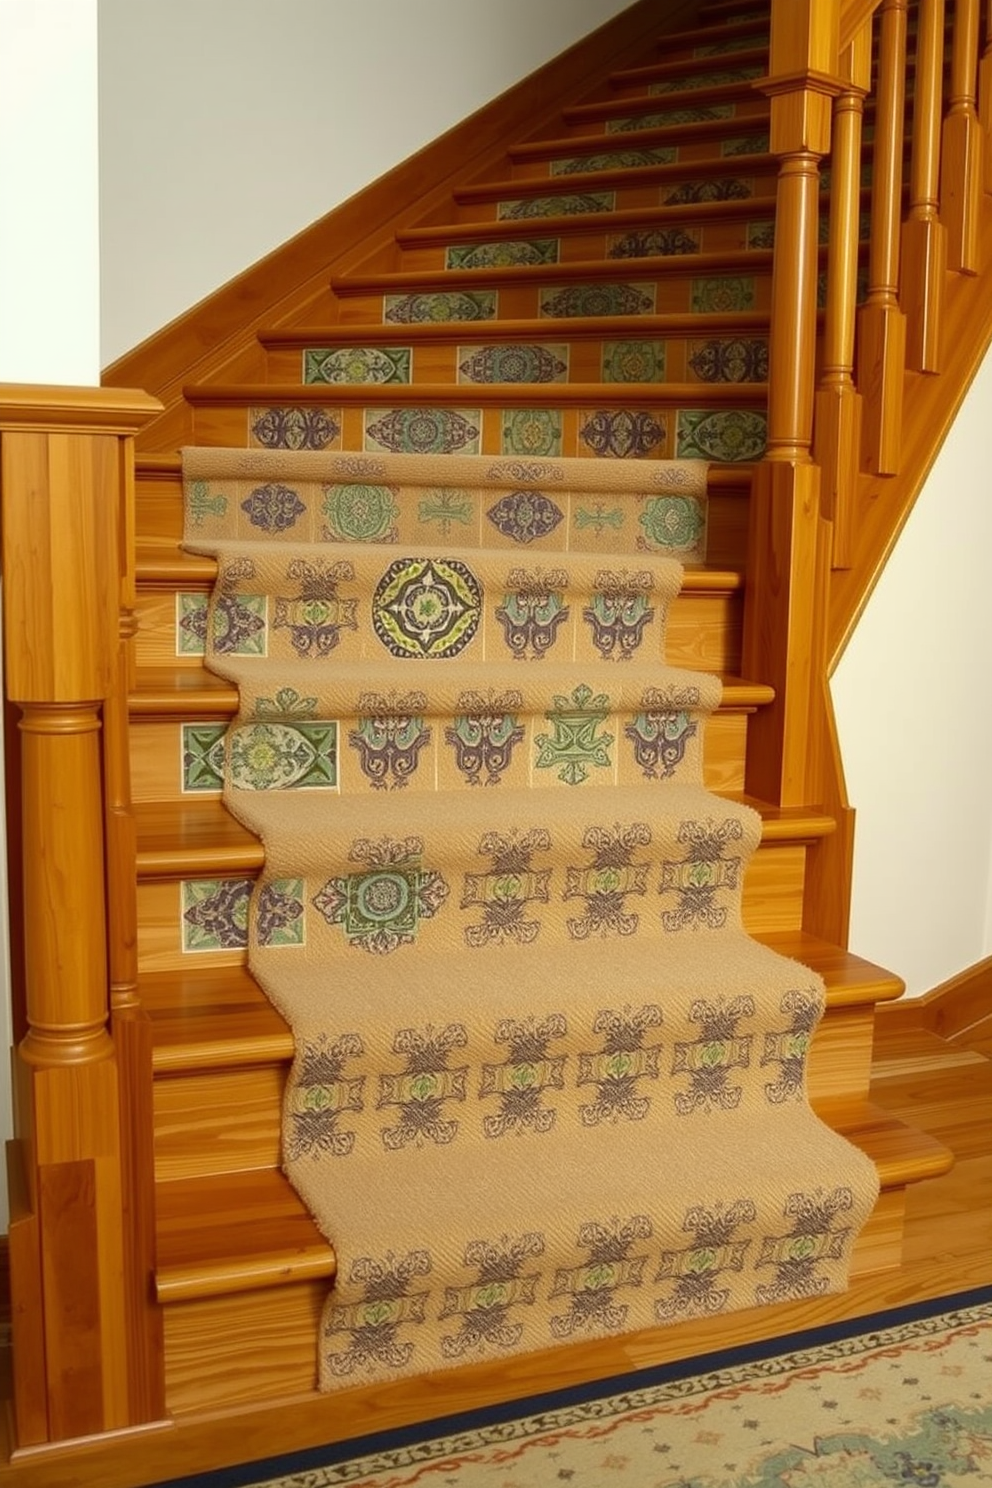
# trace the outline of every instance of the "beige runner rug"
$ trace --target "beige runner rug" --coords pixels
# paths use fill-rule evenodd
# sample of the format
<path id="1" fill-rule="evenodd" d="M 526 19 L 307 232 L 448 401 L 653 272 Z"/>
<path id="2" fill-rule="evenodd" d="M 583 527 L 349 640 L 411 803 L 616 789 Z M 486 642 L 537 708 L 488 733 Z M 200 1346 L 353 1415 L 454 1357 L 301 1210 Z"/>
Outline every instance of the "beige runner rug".
<path id="1" fill-rule="evenodd" d="M 743 871 L 761 836 L 757 814 L 702 787 L 701 746 L 706 719 L 721 700 L 718 678 L 665 665 L 664 624 L 685 563 L 702 561 L 706 467 L 695 463 L 286 453 L 195 448 L 184 452 L 188 547 L 219 560 L 208 617 L 207 665 L 239 685 L 241 709 L 227 736 L 225 802 L 266 846 L 250 914 L 250 969 L 293 1030 L 296 1052 L 284 1109 L 284 1168 L 338 1254 L 339 1271 L 319 1329 L 319 1382 L 331 1389 L 844 1288 L 853 1241 L 878 1196 L 873 1163 L 816 1119 L 805 1098 L 805 1055 L 824 1000 L 817 977 L 748 938 L 739 920 Z"/>

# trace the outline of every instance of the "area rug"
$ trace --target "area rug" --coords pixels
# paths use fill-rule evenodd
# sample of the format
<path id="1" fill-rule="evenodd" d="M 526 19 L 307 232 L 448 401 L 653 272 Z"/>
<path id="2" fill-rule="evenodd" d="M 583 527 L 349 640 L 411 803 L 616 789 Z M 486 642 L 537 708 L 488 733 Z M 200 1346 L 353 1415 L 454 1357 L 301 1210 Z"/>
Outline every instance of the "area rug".
<path id="1" fill-rule="evenodd" d="M 284 1168 L 339 1257 L 318 1340 L 320 1388 L 337 1389 L 844 1288 L 854 1240 L 878 1196 L 874 1164 L 816 1117 L 805 1098 L 805 1056 L 825 999 L 817 977 L 746 936 L 740 920 L 745 865 L 759 846 L 762 822 L 750 806 L 712 794 L 702 782 L 703 728 L 721 698 L 720 679 L 665 664 L 665 622 L 686 562 L 702 558 L 707 468 L 701 463 L 315 454 L 203 449 L 185 451 L 188 548 L 217 556 L 219 577 L 207 613 L 207 665 L 238 684 L 241 709 L 224 742 L 224 802 L 265 845 L 265 865 L 252 896 L 248 933 L 250 970 L 292 1029 L 296 1050 L 283 1112 Z"/>
<path id="2" fill-rule="evenodd" d="M 992 1288 L 635 1375 L 603 1384 L 464 1418 L 185 1480 L 189 1488 L 549 1488 L 560 1483 L 572 1488 L 885 1488 L 888 1484 L 924 1488 L 968 1488 L 992 1481 Z"/>

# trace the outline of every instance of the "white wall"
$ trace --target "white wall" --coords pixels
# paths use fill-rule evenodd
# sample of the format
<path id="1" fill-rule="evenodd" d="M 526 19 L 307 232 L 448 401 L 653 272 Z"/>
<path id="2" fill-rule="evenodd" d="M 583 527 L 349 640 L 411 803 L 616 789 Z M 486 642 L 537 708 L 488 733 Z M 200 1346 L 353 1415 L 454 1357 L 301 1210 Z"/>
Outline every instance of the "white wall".
<path id="1" fill-rule="evenodd" d="M 99 320 L 97 101 L 97 0 L 0 0 L 0 314 L 0 382 L 97 385 L 100 377 Z M 0 855 L 0 1140 L 12 1134 L 8 1050 L 11 1040 L 4 856 Z M 0 1233 L 8 1228 L 6 1185 L 0 1174 Z M 0 778 L 0 845 L 4 841 L 2 782 Z"/>
<path id="2" fill-rule="evenodd" d="M 858 811 L 850 948 L 902 975 L 911 994 L 922 994 L 992 952 L 992 481 L 992 351 L 973 384 L 834 677 L 833 690 L 850 800 Z"/>
<path id="3" fill-rule="evenodd" d="M 105 366 L 290 237 L 625 7 L 626 0 L 276 0 L 99 0 L 102 313 L 102 358 Z"/>

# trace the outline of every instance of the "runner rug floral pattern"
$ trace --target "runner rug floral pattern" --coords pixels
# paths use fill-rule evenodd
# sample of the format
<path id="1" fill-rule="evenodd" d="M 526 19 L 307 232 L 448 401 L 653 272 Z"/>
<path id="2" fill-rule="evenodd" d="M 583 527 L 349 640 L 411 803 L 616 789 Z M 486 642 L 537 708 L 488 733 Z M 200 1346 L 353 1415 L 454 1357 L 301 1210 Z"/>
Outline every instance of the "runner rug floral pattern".
<path id="1" fill-rule="evenodd" d="M 742 874 L 761 837 L 757 813 L 702 786 L 703 727 L 720 700 L 720 679 L 665 664 L 665 624 L 686 564 L 703 558 L 706 466 L 699 463 L 327 454 L 197 449 L 184 452 L 188 547 L 219 561 L 207 618 L 207 665 L 239 686 L 240 710 L 224 741 L 224 801 L 263 842 L 266 860 L 249 908 L 251 972 L 292 1028 L 296 1051 L 283 1114 L 284 1168 L 339 1257 L 319 1336 L 319 1384 L 332 1389 L 844 1288 L 853 1241 L 878 1195 L 874 1165 L 815 1117 L 805 1098 L 805 1054 L 824 1001 L 818 979 L 741 930 Z"/>
<path id="2" fill-rule="evenodd" d="M 628 1376 L 612 1394 L 565 1404 L 548 1401 L 542 1409 L 487 1425 L 466 1425 L 451 1433 L 356 1454 L 313 1452 L 309 1467 L 260 1476 L 246 1467 L 236 1478 L 246 1488 L 563 1488 L 863 1488 L 973 1488 L 992 1481 L 992 1302 L 986 1301 L 887 1326 L 884 1314 L 870 1330 L 829 1343 L 784 1341 L 775 1357 L 716 1365 L 690 1376 L 645 1385 Z"/>

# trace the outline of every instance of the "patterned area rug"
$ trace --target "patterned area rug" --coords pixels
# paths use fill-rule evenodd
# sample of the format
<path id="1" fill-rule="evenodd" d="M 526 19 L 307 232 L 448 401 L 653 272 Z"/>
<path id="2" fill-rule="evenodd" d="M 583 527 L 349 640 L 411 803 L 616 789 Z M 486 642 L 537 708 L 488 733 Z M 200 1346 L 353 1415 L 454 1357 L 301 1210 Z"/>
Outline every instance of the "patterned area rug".
<path id="1" fill-rule="evenodd" d="M 744 1350 L 612 1381 L 610 1393 L 573 1392 L 523 1403 L 487 1418 L 439 1423 L 430 1436 L 413 1431 L 188 1480 L 190 1488 L 462 1488 L 775 1488 L 884 1488 L 888 1485 L 915 1485 L 919 1488 L 967 1488 L 992 1481 L 992 1290 L 779 1341 L 762 1351 Z"/>
<path id="2" fill-rule="evenodd" d="M 742 875 L 761 837 L 757 813 L 702 786 L 702 731 L 721 694 L 718 679 L 665 664 L 664 626 L 686 562 L 702 558 L 706 469 L 702 463 L 302 454 L 206 449 L 186 451 L 187 547 L 217 556 L 219 572 L 207 619 L 207 664 L 239 685 L 240 711 L 225 740 L 225 802 L 266 847 L 248 923 L 250 969 L 292 1028 L 296 1049 L 283 1116 L 285 1170 L 338 1253 L 339 1273 L 320 1326 L 319 1384 L 334 1389 L 844 1288 L 854 1239 L 878 1195 L 874 1165 L 816 1118 L 805 1099 L 805 1053 L 823 1005 L 823 986 L 808 970 L 765 949 L 741 930 Z"/>

